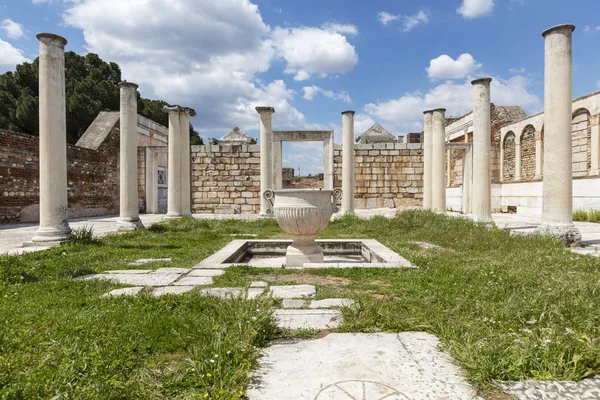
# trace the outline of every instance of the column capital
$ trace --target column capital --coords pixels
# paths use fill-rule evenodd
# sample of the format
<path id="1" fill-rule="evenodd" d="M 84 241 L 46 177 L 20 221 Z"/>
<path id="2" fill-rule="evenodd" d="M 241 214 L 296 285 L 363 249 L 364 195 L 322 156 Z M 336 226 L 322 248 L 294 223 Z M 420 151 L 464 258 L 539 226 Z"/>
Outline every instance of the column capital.
<path id="1" fill-rule="evenodd" d="M 435 112 L 441 113 L 445 113 L 446 111 L 446 109 L 444 108 L 439 108 L 431 110 L 432 113 L 437 113 Z"/>
<path id="2" fill-rule="evenodd" d="M 170 113 L 179 113 L 183 112 L 183 108 L 181 106 L 177 105 L 167 105 L 163 106 L 163 108 L 164 110 Z"/>
<path id="3" fill-rule="evenodd" d="M 140 87 L 136 84 L 131 82 L 123 81 L 119 83 L 119 87 L 122 88 L 133 88 L 137 90 L 138 87 Z"/>
<path id="4" fill-rule="evenodd" d="M 481 84 L 488 84 L 492 82 L 492 78 L 488 77 L 483 77 L 485 78 L 480 78 L 476 79 L 471 82 L 472 85 Z"/>
<path id="5" fill-rule="evenodd" d="M 342 111 L 341 113 L 342 115 L 346 114 L 350 114 L 354 115 L 355 113 L 355 111 L 353 110 L 345 110 L 347 111 Z"/>
<path id="6" fill-rule="evenodd" d="M 193 109 L 189 107 L 181 107 L 181 111 L 180 112 L 187 114 L 192 117 L 195 117 L 196 115 L 196 111 Z"/>
<path id="7" fill-rule="evenodd" d="M 432 114 L 434 110 L 425 110 L 424 112 L 423 110 L 423 114 Z"/>
<path id="8" fill-rule="evenodd" d="M 255 107 L 256 111 L 260 114 L 267 113 L 271 114 L 275 113 L 275 109 L 273 107 L 267 106 L 259 106 Z"/>
<path id="9" fill-rule="evenodd" d="M 598 114 L 590 116 L 590 125 L 594 126 L 595 125 L 600 125 L 600 114 Z"/>
<path id="10" fill-rule="evenodd" d="M 574 25 L 570 24 L 560 24 L 562 25 L 557 25 L 547 29 L 542 33 L 542 36 L 545 37 L 553 33 L 557 33 L 560 31 L 567 31 L 565 32 L 571 34 L 576 28 Z"/>
<path id="11" fill-rule="evenodd" d="M 50 45 L 54 45 L 63 48 L 67 45 L 67 40 L 61 36 L 55 34 L 47 33 L 38 33 L 36 36 L 39 41 L 45 44 Z"/>

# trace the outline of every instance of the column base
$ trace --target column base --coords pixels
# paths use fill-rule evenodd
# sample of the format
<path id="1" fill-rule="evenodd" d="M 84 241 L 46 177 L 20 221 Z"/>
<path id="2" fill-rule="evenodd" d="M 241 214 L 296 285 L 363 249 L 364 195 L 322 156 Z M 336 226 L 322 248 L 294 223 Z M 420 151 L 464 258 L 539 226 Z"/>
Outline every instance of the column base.
<path id="1" fill-rule="evenodd" d="M 139 218 L 135 219 L 126 217 L 120 217 L 117 221 L 117 231 L 120 232 L 129 232 L 134 231 L 140 229 L 144 229 L 144 225 L 142 223 Z"/>
<path id="2" fill-rule="evenodd" d="M 543 176 L 541 175 L 536 175 L 532 178 L 535 180 L 543 180 Z"/>
<path id="3" fill-rule="evenodd" d="M 323 249 L 314 241 L 299 241 L 295 240 L 287 249 L 286 254 L 286 268 L 302 268 L 305 263 L 323 263 L 324 257 Z"/>
<path id="4" fill-rule="evenodd" d="M 63 243 L 70 240 L 72 231 L 67 222 L 65 225 L 54 227 L 39 227 L 35 235 L 31 240 L 31 242 L 27 242 L 23 245 L 30 245 L 34 246 L 39 245 L 53 245 Z"/>
<path id="5" fill-rule="evenodd" d="M 168 221 L 172 220 L 179 219 L 183 218 L 183 215 L 179 214 L 168 214 L 164 216 L 163 220 Z"/>
<path id="6" fill-rule="evenodd" d="M 565 243 L 566 246 L 571 247 L 579 247 L 581 243 L 582 239 L 580 231 L 571 223 L 567 224 L 551 223 L 542 223 L 536 230 L 536 232 L 544 235 L 548 235 L 553 236 L 558 238 Z"/>
<path id="7" fill-rule="evenodd" d="M 471 213 L 470 212 L 469 216 L 472 220 L 478 223 L 483 224 L 489 227 L 495 226 L 495 224 L 491 216 L 487 217 L 489 216 L 484 217 L 480 216 L 479 217 Z"/>

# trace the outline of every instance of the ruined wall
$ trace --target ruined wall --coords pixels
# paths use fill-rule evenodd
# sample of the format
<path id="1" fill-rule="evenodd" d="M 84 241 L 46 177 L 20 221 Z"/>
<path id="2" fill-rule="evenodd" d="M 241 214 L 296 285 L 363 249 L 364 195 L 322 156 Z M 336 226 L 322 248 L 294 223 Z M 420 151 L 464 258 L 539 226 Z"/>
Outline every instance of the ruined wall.
<path id="1" fill-rule="evenodd" d="M 504 162 L 503 177 L 503 181 L 511 181 L 515 179 L 516 159 L 516 142 L 515 133 L 511 132 L 505 136 L 503 147 L 504 145 Z"/>
<path id="2" fill-rule="evenodd" d="M 118 179 L 118 152 L 119 146 L 118 129 L 114 129 L 96 151 L 69 145 L 67 147 L 68 169 L 68 197 L 70 218 L 111 214 L 118 213 L 119 184 Z M 0 224 L 22 222 L 34 222 L 39 220 L 39 144 L 38 137 L 21 133 L 0 130 Z"/>
<path id="3" fill-rule="evenodd" d="M 572 151 L 573 159 L 572 164 L 574 177 L 581 176 L 586 176 L 591 166 L 591 152 L 587 149 L 591 147 L 591 132 L 590 115 L 587 110 L 583 109 L 575 113 L 572 120 Z"/>
<path id="4" fill-rule="evenodd" d="M 528 125 L 523 132 L 521 138 L 521 180 L 530 180 L 534 178 L 536 166 L 536 148 L 535 129 L 532 125 Z"/>
<path id="5" fill-rule="evenodd" d="M 355 150 L 355 208 L 360 209 L 367 209 L 388 207 L 393 208 L 422 205 L 423 179 L 423 158 L 422 143 L 377 143 L 375 144 L 359 144 L 354 146 Z M 342 164 L 342 145 L 334 145 L 334 188 L 341 188 Z"/>
<path id="6" fill-rule="evenodd" d="M 191 169 L 192 195 L 192 213 L 251 214 L 260 212 L 260 145 L 203 145 L 201 146 L 192 146 L 191 151 L 192 165 Z"/>

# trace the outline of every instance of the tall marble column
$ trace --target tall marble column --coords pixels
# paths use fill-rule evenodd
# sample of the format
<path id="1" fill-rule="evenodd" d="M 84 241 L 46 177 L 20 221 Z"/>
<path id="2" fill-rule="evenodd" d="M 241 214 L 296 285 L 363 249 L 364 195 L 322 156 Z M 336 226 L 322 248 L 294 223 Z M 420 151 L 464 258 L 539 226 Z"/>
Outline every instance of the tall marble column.
<path id="1" fill-rule="evenodd" d="M 66 39 L 56 35 L 47 33 L 41 33 L 37 35 L 39 42 L 39 161 L 40 165 L 39 176 L 40 219 L 38 230 L 32 240 L 34 244 L 43 243 L 61 242 L 70 239 L 71 231 L 68 220 L 66 126 L 65 67 L 64 47 L 67 43 Z"/>
<path id="2" fill-rule="evenodd" d="M 432 110 L 432 147 L 431 180 L 432 188 L 431 192 L 432 204 L 432 210 L 438 212 L 446 212 L 446 191 L 445 168 L 445 109 L 441 108 Z"/>
<path id="3" fill-rule="evenodd" d="M 196 115 L 195 110 L 183 106 L 182 111 L 179 115 L 180 120 L 181 140 L 181 211 L 182 215 L 192 215 L 191 208 L 191 161 L 190 138 L 189 128 L 190 122 L 190 118 Z"/>
<path id="4" fill-rule="evenodd" d="M 256 109 L 260 116 L 260 202 L 260 215 L 267 216 L 268 205 L 266 200 L 263 196 L 264 190 L 273 189 L 273 163 L 272 150 L 273 146 L 272 138 L 273 134 L 272 129 L 272 115 L 275 111 L 273 107 L 263 106 L 258 106 Z"/>
<path id="5" fill-rule="evenodd" d="M 120 213 L 117 223 L 117 227 L 118 231 L 133 231 L 144 227 L 139 218 L 138 191 L 137 148 L 137 91 L 138 85 L 130 82 L 120 82 L 120 151 L 119 155 L 120 173 Z"/>
<path id="6" fill-rule="evenodd" d="M 576 27 L 572 25 L 558 25 L 547 30 L 542 34 L 545 39 L 545 45 L 544 128 L 544 164 L 542 214 L 542 220 L 538 231 L 559 237 L 568 245 L 578 245 L 581 241 L 581 234 L 572 222 L 572 214 L 573 210 L 572 201 L 572 33 Z"/>
<path id="7" fill-rule="evenodd" d="M 341 214 L 354 214 L 354 189 L 355 185 L 354 156 L 354 117 L 355 111 L 350 110 L 342 112 L 342 133 L 343 137 L 342 144 L 342 203 Z"/>
<path id="8" fill-rule="evenodd" d="M 180 115 L 182 109 L 179 105 L 163 107 L 168 111 L 169 119 L 168 152 L 168 202 L 167 213 L 164 219 L 177 219 L 183 216 L 181 205 L 181 197 L 182 193 L 181 182 L 182 158 L 181 159 L 182 141 Z"/>
<path id="9" fill-rule="evenodd" d="M 424 112 L 424 134 L 423 138 L 424 142 L 424 164 L 423 187 L 423 209 L 432 209 L 432 138 L 432 124 L 433 110 L 428 110 Z"/>
<path id="10" fill-rule="evenodd" d="M 476 221 L 487 223 L 493 222 L 491 214 L 491 187 L 490 164 L 491 140 L 491 105 L 490 88 L 491 78 L 483 78 L 472 81 L 473 89 L 473 163 L 472 208 L 473 216 Z"/>

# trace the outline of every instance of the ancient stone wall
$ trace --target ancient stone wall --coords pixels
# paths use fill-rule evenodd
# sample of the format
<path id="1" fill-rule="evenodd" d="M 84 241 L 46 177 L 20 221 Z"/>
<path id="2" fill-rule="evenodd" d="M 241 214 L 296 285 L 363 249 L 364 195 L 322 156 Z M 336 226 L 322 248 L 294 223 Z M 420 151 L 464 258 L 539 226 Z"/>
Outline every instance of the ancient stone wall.
<path id="1" fill-rule="evenodd" d="M 529 180 L 534 179 L 536 167 L 536 138 L 535 129 L 532 125 L 528 125 L 523 132 L 521 136 L 521 180 Z"/>
<path id="2" fill-rule="evenodd" d="M 572 163 L 573 171 L 573 176 L 586 176 L 591 164 L 591 151 L 589 151 L 591 140 L 591 126 L 589 122 L 590 115 L 588 111 L 583 109 L 576 112 L 572 120 L 572 153 L 573 159 Z"/>
<path id="3" fill-rule="evenodd" d="M 67 145 L 68 171 L 68 197 L 70 218 L 118 213 L 119 186 L 118 175 L 118 154 L 119 144 L 118 129 L 114 129 L 106 138 L 98 150 L 93 150 Z M 1 130 L 0 138 L 0 224 L 22 222 L 34 222 L 39 220 L 39 144 L 38 137 L 20 133 Z"/>
<path id="4" fill-rule="evenodd" d="M 423 158 L 422 143 L 376 143 L 374 144 L 359 144 L 354 146 L 355 150 L 355 208 L 360 209 L 367 209 L 387 207 L 393 208 L 422 205 L 423 179 Z M 342 168 L 342 145 L 334 145 L 334 188 L 341 188 Z"/>
<path id="5" fill-rule="evenodd" d="M 260 209 L 260 145 L 239 145 L 212 145 L 192 146 L 191 150 L 192 162 L 191 172 L 192 176 L 192 213 L 248 214 L 259 213 Z"/>
<path id="6" fill-rule="evenodd" d="M 514 133 L 510 131 L 506 136 L 504 140 L 504 162 L 503 177 L 503 181 L 511 181 L 515 179 L 516 161 L 516 138 Z"/>

